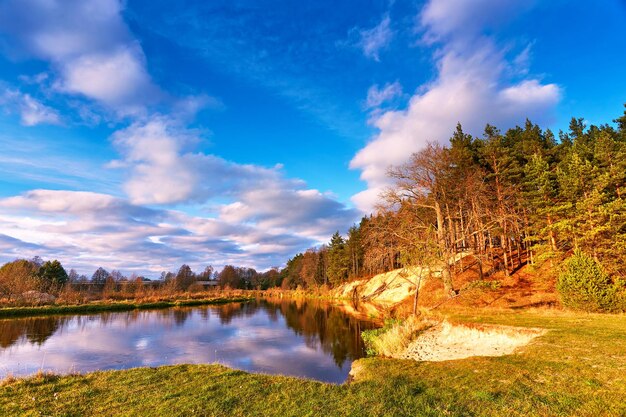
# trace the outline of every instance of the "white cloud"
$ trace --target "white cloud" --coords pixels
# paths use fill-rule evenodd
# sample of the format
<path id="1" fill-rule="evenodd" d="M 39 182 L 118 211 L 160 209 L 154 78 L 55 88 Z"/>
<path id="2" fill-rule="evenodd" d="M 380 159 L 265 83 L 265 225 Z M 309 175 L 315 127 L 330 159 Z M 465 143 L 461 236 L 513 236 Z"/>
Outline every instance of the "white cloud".
<path id="1" fill-rule="evenodd" d="M 364 29 L 358 30 L 359 39 L 356 45 L 361 48 L 365 56 L 376 61 L 380 61 L 379 53 L 390 44 L 394 36 L 394 32 L 391 27 L 391 21 L 390 17 L 387 13 L 383 17 L 380 23 L 371 29 Z"/>
<path id="2" fill-rule="evenodd" d="M 122 167 L 128 171 L 129 177 L 124 185 L 124 189 L 134 204 L 162 204 L 196 202 L 204 202 L 210 198 L 232 196 L 250 188 L 271 187 L 279 182 L 293 188 L 303 185 L 301 181 L 283 179 L 279 167 L 267 168 L 254 165 L 233 163 L 214 155 L 190 152 L 193 146 L 201 141 L 200 132 L 183 126 L 179 121 L 170 117 L 156 115 L 116 132 L 113 136 L 113 142 L 122 156 L 122 160 L 113 162 L 109 167 Z"/>
<path id="3" fill-rule="evenodd" d="M 68 0 L 63 2 L 34 0 L 9 0 L 0 5 L 0 30 L 12 36 L 20 52 L 51 62 L 57 77 L 54 84 L 60 91 L 81 95 L 100 102 L 121 115 L 136 114 L 143 105 L 154 99 L 158 93 L 145 68 L 145 60 L 142 49 L 133 38 L 121 16 L 122 4 L 119 0 Z"/>
<path id="4" fill-rule="evenodd" d="M 360 209 L 366 212 L 371 211 L 378 200 L 380 192 L 388 183 L 386 173 L 389 166 L 405 162 L 412 152 L 420 151 L 428 141 L 446 143 L 458 122 L 462 123 L 465 131 L 479 135 L 487 122 L 506 128 L 529 117 L 536 122 L 548 122 L 561 94 L 560 88 L 554 84 L 543 84 L 537 79 L 530 78 L 517 82 L 507 82 L 506 75 L 510 67 L 502 50 L 497 47 L 493 39 L 482 35 L 481 30 L 504 12 L 513 12 L 520 2 L 516 0 L 502 2 L 490 9 L 492 3 L 485 0 L 462 2 L 447 0 L 431 0 L 424 8 L 420 16 L 421 27 L 426 42 L 442 41 L 442 46 L 434 52 L 437 68 L 437 76 L 434 81 L 421 87 L 410 100 L 406 109 L 388 111 L 377 114 L 372 123 L 379 131 L 368 144 L 355 155 L 350 164 L 351 168 L 361 170 L 361 179 L 367 183 L 368 189 L 353 196 L 353 200 Z"/>
<path id="5" fill-rule="evenodd" d="M 429 0 L 419 15 L 419 25 L 418 30 L 424 32 L 423 40 L 428 43 L 443 41 L 471 44 L 475 36 L 486 29 L 490 29 L 505 24 L 514 18 L 532 7 L 535 2 L 534 0 L 502 0 L 498 1 L 486 0 Z"/>
<path id="6" fill-rule="evenodd" d="M 117 213 L 120 211 L 127 211 L 131 206 L 122 200 L 109 195 L 92 192 L 82 191 L 46 190 L 32 190 L 22 195 L 4 198 L 0 202 L 0 208 L 32 210 L 46 213 L 73 214 L 83 214 L 90 213 L 94 214 L 113 213 Z M 148 209 L 143 209 L 147 214 L 152 212 Z"/>
<path id="7" fill-rule="evenodd" d="M 88 192 L 34 190 L 18 196 L 0 199 L 0 261 L 10 261 L 16 256 L 29 257 L 37 255 L 47 258 L 58 258 L 69 268 L 76 268 L 88 274 L 98 266 L 130 272 L 135 271 L 155 276 L 162 270 L 174 270 L 183 263 L 191 264 L 194 269 L 200 270 L 209 263 L 218 266 L 233 264 L 263 269 L 280 264 L 295 253 L 327 239 L 332 232 L 353 220 L 354 211 L 349 211 L 313 190 L 300 191 L 302 199 L 283 191 L 264 196 L 260 193 L 242 200 L 241 209 L 253 203 L 261 205 L 260 211 L 238 212 L 232 209 L 229 217 L 225 206 L 216 217 L 193 216 L 180 211 L 146 208 L 110 195 Z M 273 205 L 271 198 L 279 198 Z"/>
<path id="8" fill-rule="evenodd" d="M 174 118 L 156 116 L 146 121 L 136 123 L 114 134 L 113 139 L 122 156 L 122 160 L 113 162 L 110 166 L 127 170 L 129 177 L 123 187 L 133 204 L 156 204 L 203 203 L 217 199 L 229 201 L 219 208 L 220 220 L 232 223 L 251 223 L 275 232 L 288 232 L 292 228 L 312 238 L 324 239 L 335 230 L 345 228 L 355 220 L 356 212 L 347 208 L 332 196 L 313 189 L 308 189 L 303 181 L 284 177 L 281 164 L 269 168 L 256 165 L 234 163 L 214 155 L 190 152 L 191 147 L 201 141 L 200 132 L 182 127 Z"/>
<path id="9" fill-rule="evenodd" d="M 130 178 L 124 185 L 124 189 L 134 203 L 139 204 L 149 204 L 154 203 L 163 204 L 183 201 L 191 197 L 199 180 L 198 175 L 181 154 L 182 149 L 186 142 L 193 140 L 189 133 L 177 126 L 171 125 L 167 119 L 162 117 L 156 117 L 146 122 L 138 122 L 114 134 L 113 139 L 115 145 L 120 151 L 123 156 L 123 161 L 115 161 L 116 166 L 127 166 L 130 171 Z"/>
<path id="10" fill-rule="evenodd" d="M 32 126 L 40 124 L 61 124 L 61 118 L 58 112 L 54 109 L 44 104 L 27 93 L 23 93 L 17 90 L 6 88 L 3 93 L 0 93 L 0 105 L 4 106 L 5 110 L 11 113 L 14 112 L 20 114 L 21 124 L 25 126 Z"/>
<path id="11" fill-rule="evenodd" d="M 508 105 L 510 112 L 515 111 L 518 106 L 533 106 L 528 109 L 529 114 L 534 113 L 536 117 L 540 116 L 543 110 L 547 110 L 558 102 L 560 95 L 560 90 L 558 86 L 554 84 L 541 84 L 537 79 L 529 79 L 503 89 L 500 93 L 501 98 L 504 105 Z"/>
<path id="12" fill-rule="evenodd" d="M 355 211 L 347 208 L 332 197 L 314 189 L 294 189 L 290 187 L 285 187 L 286 183 L 278 181 L 272 187 L 260 189 L 252 189 L 244 191 L 238 195 L 236 202 L 222 206 L 220 210 L 220 218 L 234 224 L 252 222 L 264 230 L 273 230 L 280 233 L 287 233 L 294 228 L 308 237 L 320 242 L 326 241 L 331 233 L 337 230 L 343 230 L 356 219 Z"/>
<path id="13" fill-rule="evenodd" d="M 20 111 L 22 123 L 27 126 L 32 126 L 43 123 L 48 124 L 60 124 L 60 117 L 57 111 L 43 104 L 26 93 L 22 98 L 22 103 L 20 107 Z"/>
<path id="14" fill-rule="evenodd" d="M 89 98 L 97 100 L 124 113 L 136 113 L 143 104 L 156 94 L 156 90 L 152 85 L 145 68 L 143 53 L 137 45 L 124 45 L 114 50 L 101 53 L 86 54 L 62 64 L 63 78 L 57 85 L 58 90 L 71 93 L 81 94 Z"/>

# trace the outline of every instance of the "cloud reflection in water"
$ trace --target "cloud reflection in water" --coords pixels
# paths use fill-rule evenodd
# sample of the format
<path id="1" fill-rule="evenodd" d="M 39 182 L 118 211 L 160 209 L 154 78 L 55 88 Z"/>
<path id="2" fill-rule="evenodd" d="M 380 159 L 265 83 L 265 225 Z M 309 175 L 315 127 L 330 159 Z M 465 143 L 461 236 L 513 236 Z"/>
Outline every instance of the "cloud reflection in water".
<path id="1" fill-rule="evenodd" d="M 271 303 L 266 301 L 249 303 L 235 303 L 219 306 L 108 313 L 95 315 L 46 317 L 0 320 L 0 377 L 7 375 L 29 375 L 41 369 L 62 373 L 186 363 L 219 363 L 247 371 L 298 376 L 339 383 L 346 379 L 352 361 L 365 355 L 359 332 L 374 325 L 348 316 L 327 304 L 309 301 Z"/>

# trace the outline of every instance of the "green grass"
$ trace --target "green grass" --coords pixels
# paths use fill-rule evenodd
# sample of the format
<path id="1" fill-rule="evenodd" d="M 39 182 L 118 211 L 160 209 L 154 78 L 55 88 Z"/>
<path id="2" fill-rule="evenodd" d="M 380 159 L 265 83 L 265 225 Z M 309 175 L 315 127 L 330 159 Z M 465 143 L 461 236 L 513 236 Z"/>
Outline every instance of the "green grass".
<path id="1" fill-rule="evenodd" d="M 33 307 L 18 307 L 0 308 L 0 318 L 64 314 L 89 313 L 95 313 L 109 311 L 127 311 L 139 309 L 158 309 L 174 307 L 187 307 L 205 305 L 225 304 L 231 302 L 243 302 L 252 300 L 254 297 L 219 297 L 215 298 L 180 300 L 149 302 L 94 302 L 86 304 L 74 305 L 52 305 Z"/>
<path id="2" fill-rule="evenodd" d="M 358 376 L 353 383 L 342 385 L 333 385 L 287 377 L 250 374 L 216 365 L 185 365 L 102 372 L 61 377 L 43 376 L 7 381 L 0 388 L 0 416 L 32 415 L 79 416 L 85 415 L 136 416 L 154 415 L 181 416 L 205 415 L 212 416 L 571 416 L 626 416 L 626 316 L 549 312 L 447 312 L 448 320 L 549 328 L 550 332 L 538 338 L 515 355 L 492 358 L 478 357 L 455 361 L 432 363 L 376 358 L 363 359 L 357 362 Z"/>

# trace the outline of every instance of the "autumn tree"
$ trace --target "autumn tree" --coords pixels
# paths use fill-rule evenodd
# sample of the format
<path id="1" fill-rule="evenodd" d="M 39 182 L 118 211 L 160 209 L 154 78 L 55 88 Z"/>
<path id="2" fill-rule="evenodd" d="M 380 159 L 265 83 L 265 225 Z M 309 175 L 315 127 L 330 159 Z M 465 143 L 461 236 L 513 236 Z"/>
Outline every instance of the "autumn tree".
<path id="1" fill-rule="evenodd" d="M 202 273 L 199 274 L 198 277 L 201 280 L 205 281 L 212 280 L 215 272 L 213 266 L 209 265 L 207 266 L 206 266 Z"/>
<path id="2" fill-rule="evenodd" d="M 10 299 L 27 291 L 32 290 L 37 288 L 38 282 L 36 275 L 39 268 L 34 262 L 23 259 L 19 259 L 12 262 L 9 262 L 0 267 L 0 295 Z"/>
<path id="3" fill-rule="evenodd" d="M 409 204 L 417 209 L 425 209 L 431 211 L 434 216 L 434 228 L 436 235 L 439 259 L 443 264 L 442 276 L 445 292 L 449 294 L 453 294 L 453 282 L 449 262 L 452 254 L 449 236 L 449 221 L 446 222 L 446 209 L 449 205 L 448 201 L 449 185 L 446 179 L 450 177 L 451 166 L 447 150 L 437 144 L 430 143 L 422 151 L 412 154 L 407 163 L 399 166 L 390 168 L 388 172 L 389 177 L 395 181 L 385 194 L 385 200 L 390 204 Z"/>
<path id="4" fill-rule="evenodd" d="M 231 265 L 226 265 L 218 275 L 218 280 L 220 287 L 238 288 L 241 284 L 241 280 L 237 272 L 235 267 Z"/>
<path id="5" fill-rule="evenodd" d="M 80 276 L 76 270 L 72 268 L 69 272 L 68 275 L 68 281 L 71 283 L 75 283 L 79 282 L 80 278 Z"/>
<path id="6" fill-rule="evenodd" d="M 176 289 L 181 291 L 185 291 L 196 281 L 196 277 L 195 273 L 191 270 L 190 266 L 184 263 L 179 269 L 176 275 L 175 279 L 175 283 Z"/>
<path id="7" fill-rule="evenodd" d="M 302 279 L 307 287 L 312 288 L 316 287 L 321 283 L 317 281 L 318 273 L 319 253 L 313 248 L 306 250 L 302 257 L 301 274 Z"/>

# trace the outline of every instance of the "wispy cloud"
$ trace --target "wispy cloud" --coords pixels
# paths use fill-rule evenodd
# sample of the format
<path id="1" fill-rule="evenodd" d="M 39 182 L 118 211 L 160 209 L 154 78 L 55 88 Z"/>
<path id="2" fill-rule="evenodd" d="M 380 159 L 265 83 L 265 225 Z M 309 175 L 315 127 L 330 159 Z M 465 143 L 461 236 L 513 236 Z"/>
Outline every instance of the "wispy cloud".
<path id="1" fill-rule="evenodd" d="M 0 154 L 0 175 L 6 178 L 11 178 L 15 181 L 33 182 L 46 187 L 58 188 L 83 189 L 88 186 L 93 190 L 112 193 L 117 191 L 121 182 L 120 177 L 102 168 L 102 162 L 98 159 L 78 158 L 74 155 L 68 153 L 68 147 L 76 147 L 74 143 L 64 142 L 64 146 L 59 146 L 60 142 L 51 137 L 46 141 L 38 140 L 38 136 L 12 133 L 0 134 L 0 148 L 8 151 Z"/>
<path id="2" fill-rule="evenodd" d="M 362 50 L 365 56 L 376 61 L 380 61 L 380 52 L 384 49 L 389 46 L 394 36 L 394 32 L 391 26 L 391 19 L 389 14 L 385 14 L 377 25 L 369 29 L 355 29 L 351 32 L 356 34 L 358 38 L 355 44 L 358 47 Z"/>
<path id="3" fill-rule="evenodd" d="M 346 138 L 360 137 L 366 130 L 357 109 L 349 109 L 337 93 L 335 83 L 341 83 L 342 75 L 334 60 L 338 56 L 335 44 L 327 38 L 335 33 L 345 35 L 345 27 L 336 27 L 337 22 L 331 18 L 318 21 L 315 28 L 308 27 L 311 18 L 305 13 L 312 12 L 314 17 L 325 9 L 326 5 L 313 3 L 295 13 L 293 8 L 278 8 L 270 10 L 257 7 L 255 3 L 212 2 L 198 3 L 172 13 L 169 3 L 156 1 L 147 24 L 142 16 L 137 16 L 134 23 L 146 26 L 142 29 L 168 39 L 179 47 L 201 59 L 208 71 L 218 71 L 269 91 L 271 95 L 279 97 L 287 104 L 328 129 Z M 159 25 L 152 24 L 155 19 Z"/>
<path id="4" fill-rule="evenodd" d="M 15 89 L 10 88 L 5 85 L 0 84 L 0 88 L 5 89 L 0 94 L 0 104 L 6 112 L 19 114 L 21 120 L 21 124 L 25 126 L 33 126 L 41 124 L 48 124 L 57 125 L 61 124 L 61 117 L 58 111 L 44 104 L 40 101 L 28 94 Z"/>
<path id="5" fill-rule="evenodd" d="M 377 84 L 371 86 L 368 90 L 365 105 L 365 109 L 372 109 L 377 108 L 384 104 L 402 96 L 403 92 L 401 84 L 397 81 L 391 83 L 387 83 L 381 87 Z"/>

